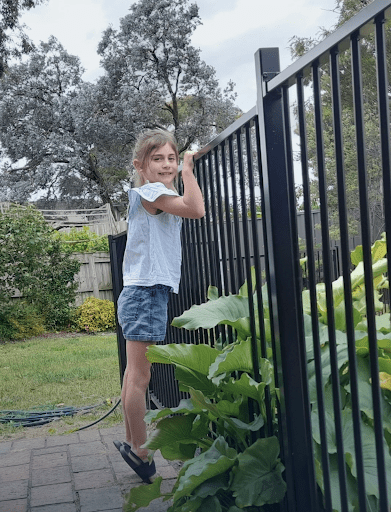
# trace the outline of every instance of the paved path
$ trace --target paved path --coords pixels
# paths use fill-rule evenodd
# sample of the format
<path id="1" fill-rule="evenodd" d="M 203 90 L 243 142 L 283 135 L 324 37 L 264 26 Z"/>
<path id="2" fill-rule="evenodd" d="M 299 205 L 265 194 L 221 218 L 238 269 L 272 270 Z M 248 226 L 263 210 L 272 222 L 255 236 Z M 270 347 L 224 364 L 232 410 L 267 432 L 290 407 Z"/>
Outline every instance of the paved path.
<path id="1" fill-rule="evenodd" d="M 122 512 L 125 497 L 132 487 L 140 485 L 141 480 L 127 465 L 113 444 L 114 439 L 124 439 L 124 430 L 121 425 L 106 429 L 81 431 L 67 435 L 18 440 L 0 443 L 0 512 Z M 176 470 L 156 452 L 155 459 L 158 474 L 163 477 L 162 490 L 169 491 L 176 480 Z M 171 503 L 156 500 L 147 507 L 139 510 L 145 512 L 165 512 Z"/>

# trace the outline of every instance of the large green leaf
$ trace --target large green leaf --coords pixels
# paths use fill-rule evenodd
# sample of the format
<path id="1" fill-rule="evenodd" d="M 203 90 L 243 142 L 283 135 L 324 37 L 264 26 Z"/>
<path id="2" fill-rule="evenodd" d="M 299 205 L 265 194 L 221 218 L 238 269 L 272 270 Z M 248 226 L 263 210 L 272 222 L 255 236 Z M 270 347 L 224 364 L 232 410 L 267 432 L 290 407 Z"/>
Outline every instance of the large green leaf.
<path id="1" fill-rule="evenodd" d="M 145 486 L 145 485 L 132 488 L 128 496 L 128 500 L 124 506 L 124 512 L 134 512 L 143 507 L 147 507 L 153 500 L 159 498 L 161 495 L 160 489 L 163 478 L 161 477 L 157 477 L 152 484 Z"/>
<path id="2" fill-rule="evenodd" d="M 251 506 L 261 506 L 267 504 L 279 503 L 284 497 L 286 490 L 286 485 L 282 477 L 284 467 L 278 458 L 279 452 L 279 444 L 276 437 L 269 437 L 271 438 L 259 439 L 242 453 L 238 455 L 239 465 L 233 469 L 234 476 L 231 488 L 236 499 L 236 505 L 241 508 Z"/>
<path id="3" fill-rule="evenodd" d="M 175 371 L 175 376 L 179 383 L 179 387 L 180 391 L 188 392 L 189 388 L 193 388 L 198 389 L 203 392 L 204 395 L 209 396 L 213 396 L 217 393 L 218 387 L 205 375 L 192 369 L 186 368 L 180 365 L 177 365 Z"/>
<path id="4" fill-rule="evenodd" d="M 156 450 L 167 445 L 178 443 L 187 444 L 199 444 L 200 440 L 204 446 L 206 442 L 201 440 L 200 437 L 206 437 L 209 431 L 205 428 L 203 436 L 200 436 L 200 433 L 195 434 L 193 431 L 193 423 L 196 417 L 194 414 L 188 414 L 190 415 L 178 416 L 174 416 L 169 418 L 165 418 L 159 421 L 157 428 L 149 438 L 145 444 L 145 446 L 152 450 Z"/>
<path id="5" fill-rule="evenodd" d="M 196 450 L 198 447 L 198 443 L 192 444 L 185 444 L 178 442 L 176 442 L 171 444 L 163 446 L 159 449 L 162 455 L 166 460 L 178 460 L 185 461 L 193 458 Z"/>
<path id="6" fill-rule="evenodd" d="M 190 413 L 195 415 L 200 413 L 203 410 L 196 408 L 190 399 L 182 399 L 178 407 L 152 410 L 148 411 L 145 416 L 145 420 L 147 423 L 151 423 L 160 419 L 164 417 L 182 413 Z"/>
<path id="7" fill-rule="evenodd" d="M 209 372 L 209 378 L 212 378 L 220 374 L 229 374 L 235 371 L 244 371 L 249 373 L 253 373 L 253 368 L 251 352 L 251 339 L 249 338 L 235 345 L 232 350 L 220 353 L 210 367 Z"/>
<path id="8" fill-rule="evenodd" d="M 186 344 L 169 344 L 167 345 L 149 345 L 147 352 L 147 358 L 152 363 L 158 363 L 179 365 L 196 371 L 204 375 L 208 375 L 210 365 L 213 363 L 220 351 L 207 345 L 199 344 L 200 345 Z"/>
<path id="9" fill-rule="evenodd" d="M 358 385 L 359 403 L 360 409 L 369 419 L 373 420 L 374 418 L 372 396 L 372 389 L 370 367 L 369 358 L 357 356 L 357 361 Z M 383 426 L 391 433 L 391 406 L 387 400 L 385 400 L 383 395 L 381 395 L 383 418 Z M 348 385 L 344 387 L 350 394 L 350 386 Z"/>
<path id="10" fill-rule="evenodd" d="M 364 462 L 364 470 L 366 491 L 369 495 L 373 495 L 379 498 L 378 489 L 376 453 L 376 448 L 373 428 L 361 421 L 362 451 Z M 353 476 L 357 478 L 357 473 L 352 412 L 349 408 L 342 411 L 342 430 L 345 459 Z M 329 453 L 337 453 L 335 430 L 335 422 L 329 411 L 326 411 L 326 418 L 328 449 Z M 386 444 L 384 441 L 386 471 L 387 475 L 388 485 L 391 489 L 391 458 Z M 318 420 L 313 416 L 314 424 Z M 315 438 L 316 442 L 319 444 L 320 440 Z"/>
<path id="11" fill-rule="evenodd" d="M 217 299 L 212 300 L 200 305 L 194 305 L 180 316 L 174 319 L 172 323 L 173 326 L 192 330 L 200 328 L 209 329 L 221 324 L 226 324 L 231 325 L 239 319 L 249 317 L 249 313 L 248 298 L 244 296 L 234 295 L 230 295 L 226 296 L 222 296 Z"/>
<path id="12" fill-rule="evenodd" d="M 228 382 L 224 386 L 224 392 L 242 396 L 249 397 L 259 402 L 261 402 L 264 398 L 264 391 L 266 386 L 265 382 L 258 383 L 253 379 L 246 373 L 242 373 L 239 379 L 235 379 L 231 377 Z"/>
<path id="13" fill-rule="evenodd" d="M 219 474 L 211 479 L 205 481 L 194 490 L 193 495 L 198 497 L 205 498 L 209 496 L 215 496 L 218 491 L 223 490 L 228 490 L 229 486 L 229 475 L 226 471 L 226 473 Z"/>
<path id="14" fill-rule="evenodd" d="M 310 397 L 310 400 L 313 404 L 317 399 L 316 386 L 316 382 L 315 365 L 314 361 L 310 361 L 307 366 L 308 381 Z M 323 385 L 326 384 L 331 374 L 331 369 L 330 354 L 328 344 L 322 349 L 321 358 Z M 339 370 L 348 360 L 348 351 L 346 345 L 337 345 L 337 362 Z"/>
<path id="15" fill-rule="evenodd" d="M 174 503 L 185 496 L 190 496 L 196 488 L 205 482 L 217 476 L 226 473 L 235 464 L 237 457 L 237 452 L 227 444 L 223 437 L 219 436 L 209 449 L 190 461 L 185 462 L 178 480 L 178 485 L 174 497 Z"/>

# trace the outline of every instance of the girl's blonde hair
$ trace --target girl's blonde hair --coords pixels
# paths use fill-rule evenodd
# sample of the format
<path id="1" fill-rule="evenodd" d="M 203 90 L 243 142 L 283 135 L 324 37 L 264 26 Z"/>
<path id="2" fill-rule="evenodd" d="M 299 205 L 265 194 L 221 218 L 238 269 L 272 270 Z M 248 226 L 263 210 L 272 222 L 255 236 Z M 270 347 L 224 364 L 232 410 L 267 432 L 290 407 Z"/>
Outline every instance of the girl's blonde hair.
<path id="1" fill-rule="evenodd" d="M 145 166 L 151 153 L 156 149 L 163 146 L 168 143 L 171 146 L 175 153 L 178 164 L 179 162 L 179 154 L 176 140 L 174 135 L 166 130 L 162 129 L 149 129 L 140 134 L 136 141 L 136 143 L 133 152 L 133 157 L 132 161 L 137 160 L 142 163 L 141 164 L 142 169 Z M 134 174 L 133 181 L 135 187 L 138 187 L 142 185 L 142 181 L 137 169 Z"/>

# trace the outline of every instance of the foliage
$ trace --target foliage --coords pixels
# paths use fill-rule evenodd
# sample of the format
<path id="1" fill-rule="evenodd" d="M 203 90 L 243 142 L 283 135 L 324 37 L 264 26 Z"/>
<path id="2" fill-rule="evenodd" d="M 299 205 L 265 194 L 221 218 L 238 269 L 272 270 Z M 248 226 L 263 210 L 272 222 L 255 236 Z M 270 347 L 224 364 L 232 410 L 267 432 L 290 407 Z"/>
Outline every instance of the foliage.
<path id="1" fill-rule="evenodd" d="M 251 444 L 249 433 L 263 427 L 265 420 L 264 390 L 268 385 L 273 399 L 271 409 L 275 411 L 278 392 L 273 385 L 273 365 L 268 359 L 260 359 L 262 382 L 254 382 L 249 316 L 248 289 L 245 284 L 238 294 L 219 297 L 214 287 L 209 288 L 207 303 L 194 306 L 173 321 L 173 325 L 188 329 L 213 328 L 219 325 L 229 325 L 235 330 L 236 342 L 218 350 L 205 345 L 179 345 L 157 346 L 148 349 L 149 361 L 174 365 L 180 390 L 189 392 L 191 398 L 182 400 L 177 408 L 152 411 L 147 414 L 147 421 L 157 421 L 157 433 L 145 444 L 152 449 L 160 449 L 164 457 L 186 461 L 170 494 L 160 494 L 160 482 L 155 482 L 154 487 L 131 491 L 127 510 L 134 511 L 139 508 L 138 493 L 143 493 L 142 503 L 160 496 L 173 499 L 173 506 L 168 510 L 207 510 L 207 506 L 223 511 L 244 510 L 259 510 L 260 503 L 265 503 L 265 496 L 254 496 L 259 488 L 261 457 L 269 457 L 275 486 L 274 498 L 282 498 L 280 463 L 276 463 L 278 440 L 273 437 L 263 439 Z M 369 340 L 367 331 L 362 247 L 358 246 L 350 256 L 355 269 L 351 272 L 351 281 L 356 330 L 355 335 L 361 432 L 367 500 L 369 510 L 377 510 L 379 497 L 375 454 L 374 415 L 372 404 L 372 384 L 369 356 Z M 342 426 L 348 488 L 349 511 L 358 512 L 357 472 L 352 411 L 351 380 L 342 281 L 339 279 L 332 283 L 341 404 Z M 327 448 L 329 456 L 333 511 L 341 510 L 333 396 L 331 380 L 330 328 L 327 324 L 327 312 L 322 284 L 317 286 L 317 311 L 327 435 Z M 390 314 L 376 316 L 381 395 L 383 415 L 385 460 L 388 485 L 391 489 L 391 335 Z M 318 403 L 311 311 L 309 306 L 308 291 L 303 291 L 305 339 L 309 393 L 313 433 L 316 479 L 320 489 L 324 490 Z M 372 246 L 372 269 L 376 308 L 380 309 L 379 290 L 388 287 L 388 281 L 385 277 L 386 245 L 384 236 Z M 271 357 L 270 321 L 266 287 L 263 291 L 263 312 L 268 353 Z M 258 403 L 260 414 L 250 417 L 248 403 L 250 399 Z M 251 459 L 252 450 L 256 450 L 260 441 L 264 444 L 261 452 Z M 255 291 L 254 295 L 256 323 L 258 323 L 258 309 Z M 201 455 L 194 457 L 197 447 Z M 215 461 L 212 466 L 207 465 L 210 460 Z"/>
<path id="2" fill-rule="evenodd" d="M 99 235 L 91 231 L 88 226 L 83 226 L 83 230 L 78 230 L 75 228 L 71 228 L 70 232 L 66 232 L 58 231 L 54 232 L 53 237 L 56 240 L 60 241 L 61 251 L 64 253 L 72 253 L 76 252 L 80 253 L 95 252 L 109 252 L 108 235 Z"/>
<path id="3" fill-rule="evenodd" d="M 130 6 L 130 13 L 120 20 L 120 28 L 117 32 L 111 27 L 105 31 L 98 49 L 106 74 L 101 81 L 111 92 L 113 110 L 121 109 L 126 116 L 133 115 L 134 106 L 143 113 L 144 123 L 153 125 L 172 126 L 180 145 L 180 153 L 194 143 L 203 145 L 214 135 L 230 124 L 238 113 L 232 102 L 235 97 L 232 83 L 221 93 L 214 69 L 200 59 L 200 50 L 191 46 L 191 35 L 201 22 L 196 4 L 190 4 L 188 0 L 142 0 Z M 123 109 L 125 100 L 127 109 Z"/>
<path id="4" fill-rule="evenodd" d="M 376 240 L 384 229 L 384 212 L 381 161 L 381 146 L 379 132 L 376 76 L 375 43 L 373 34 L 368 34 L 360 40 L 364 97 L 363 97 L 367 182 L 367 191 L 369 202 L 372 241 Z M 347 50 L 339 54 L 339 59 L 341 94 L 341 118 L 342 124 L 346 203 L 350 234 L 357 234 L 360 222 L 359 203 L 359 183 L 357 173 L 357 153 L 353 102 L 351 60 L 351 51 Z M 331 222 L 331 239 L 339 240 L 338 208 L 338 193 L 336 169 L 332 103 L 329 65 L 324 65 L 320 69 L 322 97 L 322 113 L 328 209 Z M 311 207 L 319 207 L 318 170 L 314 116 L 314 101 L 310 96 L 305 105 L 308 148 L 308 162 L 311 173 Z M 368 0 L 336 0 L 336 9 L 339 14 L 339 19 L 333 30 L 339 27 L 364 7 L 372 2 Z M 330 30 L 323 30 L 319 39 L 303 38 L 294 37 L 291 41 L 291 53 L 293 57 L 301 56 L 326 36 L 330 34 Z M 389 78 L 391 78 L 391 40 L 387 37 L 387 54 Z M 296 190 L 298 204 L 302 199 L 302 189 L 299 185 Z M 313 80 L 308 78 L 306 84 Z M 391 23 L 387 22 L 387 30 Z"/>
<path id="5" fill-rule="evenodd" d="M 160 126 L 175 131 L 183 150 L 193 144 L 201 144 L 226 127 L 238 115 L 231 83 L 223 93 L 219 88 L 214 69 L 200 59 L 199 51 L 190 46 L 190 36 L 200 22 L 197 7 L 188 4 L 188 0 L 165 2 L 158 0 L 143 0 L 131 6 L 130 13 L 121 20 L 121 28 L 117 31 L 108 27 L 98 48 L 105 74 L 93 84 L 82 81 L 83 70 L 78 57 L 69 54 L 54 36 L 37 46 L 23 62 L 10 66 L 0 83 L 0 142 L 3 153 L 3 160 L 0 170 L 2 185 L 0 200 L 26 202 L 32 194 L 45 195 L 40 200 L 52 205 L 58 201 L 70 205 L 109 203 L 114 211 L 114 204 L 124 204 L 128 201 L 126 191 L 129 185 L 129 166 L 136 137 L 146 127 Z"/>
<path id="6" fill-rule="evenodd" d="M 74 321 L 79 329 L 89 332 L 99 332 L 115 328 L 116 324 L 115 319 L 114 304 L 112 301 L 99 299 L 94 297 L 88 297 L 76 310 Z"/>
<path id="7" fill-rule="evenodd" d="M 260 358 L 262 381 L 256 381 L 253 369 L 251 350 L 251 341 L 248 324 L 248 293 L 246 283 L 238 295 L 217 298 L 215 289 L 211 288 L 208 296 L 213 297 L 207 304 L 195 306 L 173 321 L 173 325 L 190 329 L 220 324 L 230 325 L 237 329 L 237 340 L 220 350 L 206 345 L 174 344 L 148 347 L 147 357 L 151 362 L 174 365 L 180 390 L 189 393 L 189 399 L 182 399 L 178 407 L 148 412 L 146 418 L 147 422 L 157 422 L 157 429 L 145 445 L 152 450 L 159 449 L 166 459 L 181 459 L 184 463 L 172 492 L 163 494 L 160 489 L 161 479 L 157 479 L 152 486 L 132 489 L 125 510 L 134 512 L 160 496 L 174 501 L 169 511 L 195 511 L 214 510 L 224 512 L 233 512 L 237 510 L 260 511 L 263 505 L 281 502 L 285 494 L 286 485 L 282 477 L 284 467 L 278 458 L 280 447 L 275 436 L 260 438 L 260 432 L 265 435 L 266 408 L 264 403 L 266 388 L 270 391 L 272 405 L 271 410 L 275 410 L 276 394 L 272 364 L 266 359 Z"/>
<path id="8" fill-rule="evenodd" d="M 0 312 L 0 341 L 22 339 L 42 334 L 44 331 L 44 318 L 39 314 L 34 306 L 23 301 L 16 301 L 6 304 L 2 304 L 2 308 Z"/>
<path id="9" fill-rule="evenodd" d="M 19 24 L 19 19 L 23 12 L 40 4 L 45 0 L 9 0 L 0 2 L 0 80 L 7 67 L 10 58 L 20 57 L 24 54 L 28 53 L 33 49 L 33 45 L 24 31 L 24 26 Z"/>
<path id="10" fill-rule="evenodd" d="M 74 277 L 80 268 L 80 263 L 67 254 L 61 254 L 60 243 L 52 238 L 52 229 L 38 210 L 31 206 L 23 207 L 13 205 L 4 214 L 0 214 L 0 298 L 3 308 L 10 306 L 13 297 L 17 291 L 21 293 L 25 302 L 33 307 L 39 315 L 43 317 L 45 326 L 54 329 L 65 326 L 69 323 L 72 305 L 74 301 L 77 285 L 74 281 Z M 8 321 L 12 321 L 12 316 L 7 316 Z"/>

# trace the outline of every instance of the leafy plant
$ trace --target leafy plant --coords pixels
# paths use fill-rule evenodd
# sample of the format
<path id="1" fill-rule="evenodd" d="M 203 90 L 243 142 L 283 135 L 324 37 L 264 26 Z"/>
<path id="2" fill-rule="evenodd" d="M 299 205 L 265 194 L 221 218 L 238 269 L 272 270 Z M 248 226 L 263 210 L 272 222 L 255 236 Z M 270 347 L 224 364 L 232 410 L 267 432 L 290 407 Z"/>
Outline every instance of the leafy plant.
<path id="1" fill-rule="evenodd" d="M 39 335 L 44 332 L 44 318 L 37 311 L 35 307 L 22 301 L 15 301 L 8 304 L 4 304 L 0 313 L 0 342 L 11 339 L 21 339 Z"/>
<path id="2" fill-rule="evenodd" d="M 94 297 L 88 297 L 83 303 L 83 304 L 76 309 L 74 321 L 79 329 L 89 332 L 97 332 L 115 328 L 115 319 L 114 304 L 112 301 L 99 299 Z"/>
<path id="3" fill-rule="evenodd" d="M 195 306 L 173 321 L 173 325 L 194 329 L 200 327 L 209 328 L 219 324 L 231 325 L 237 330 L 237 340 L 220 350 L 207 345 L 174 344 L 148 347 L 147 357 L 152 362 L 174 365 L 180 390 L 189 392 L 189 398 L 182 399 L 178 407 L 148 412 L 145 420 L 149 422 L 157 422 L 157 429 L 145 445 L 152 450 L 160 450 L 165 459 L 181 459 L 184 463 L 172 492 L 163 494 L 160 489 L 162 478 L 157 478 L 153 484 L 147 487 L 136 488 L 131 491 L 125 511 L 134 512 L 156 498 L 173 499 L 173 505 L 169 508 L 170 512 L 211 510 L 225 512 L 236 512 L 240 510 L 255 512 L 265 505 L 281 502 L 285 494 L 286 485 L 282 477 L 284 467 L 278 457 L 280 448 L 277 437 L 260 438 L 266 420 L 265 391 L 268 386 L 272 399 L 272 410 L 275 410 L 276 390 L 274 386 L 273 367 L 269 360 L 260 358 L 262 381 L 258 382 L 254 379 L 249 328 L 248 292 L 246 282 L 238 295 L 217 297 L 217 289 L 210 287 L 209 292 L 210 302 L 199 306 Z"/>
<path id="4" fill-rule="evenodd" d="M 262 382 L 255 382 L 251 357 L 251 345 L 248 297 L 249 291 L 245 282 L 238 295 L 218 296 L 216 288 L 209 287 L 207 303 L 194 306 L 173 321 L 173 325 L 189 329 L 212 328 L 221 324 L 230 326 L 235 330 L 236 342 L 220 349 L 204 345 L 174 345 L 149 347 L 148 354 L 149 361 L 175 365 L 176 376 L 181 390 L 189 392 L 190 398 L 182 400 L 177 408 L 148 412 L 147 421 L 157 421 L 157 433 L 146 443 L 150 449 L 160 449 L 165 458 L 185 461 L 172 492 L 165 494 L 160 493 L 161 479 L 157 479 L 152 486 L 137 488 L 131 491 L 126 510 L 133 512 L 158 497 L 172 498 L 174 502 L 169 512 L 207 510 L 236 512 L 240 510 L 259 511 L 263 503 L 274 503 L 282 499 L 285 489 L 281 474 L 283 467 L 278 458 L 278 440 L 274 437 L 259 439 L 252 444 L 251 433 L 263 428 L 265 420 L 265 387 L 269 386 L 274 412 L 279 390 L 274 389 L 272 364 L 266 359 L 260 359 Z M 362 247 L 358 245 L 351 255 L 354 268 L 351 279 L 356 330 L 355 335 L 358 376 L 358 387 L 361 415 L 360 423 L 368 510 L 378 510 L 378 492 L 371 381 L 365 299 L 364 272 L 362 260 Z M 342 423 L 348 491 L 349 511 L 356 512 L 358 508 L 357 471 L 353 432 L 351 386 L 344 304 L 343 282 L 341 278 L 332 283 L 335 312 L 337 351 L 342 409 Z M 337 454 L 328 331 L 324 285 L 317 285 L 319 331 L 329 460 L 333 510 L 341 511 Z M 389 312 L 376 316 L 381 395 L 383 415 L 385 463 L 389 489 L 391 490 L 391 330 Z M 320 489 L 324 491 L 312 328 L 308 291 L 303 291 L 303 297 L 307 358 L 307 369 L 313 433 L 316 479 Z M 376 307 L 380 311 L 381 290 L 388 287 L 386 260 L 385 235 L 372 246 L 372 268 Z M 267 456 L 273 482 L 269 482 L 273 497 L 269 500 L 266 496 L 251 493 L 261 488 L 262 469 L 259 465 L 262 456 Z M 267 342 L 271 341 L 268 303 L 265 299 L 263 312 Z M 259 413 L 249 416 L 249 400 L 258 405 Z M 256 312 L 258 317 L 256 294 L 253 294 Z"/>
<path id="5" fill-rule="evenodd" d="M 78 230 L 75 228 L 71 228 L 70 232 L 54 232 L 53 237 L 56 240 L 60 242 L 61 251 L 64 253 L 73 253 L 77 252 L 81 253 L 92 252 L 109 252 L 108 235 L 99 235 L 94 232 L 92 232 L 88 226 L 83 226 L 83 230 Z"/>
<path id="6" fill-rule="evenodd" d="M 45 326 L 52 329 L 65 326 L 69 323 L 72 305 L 74 301 L 77 285 L 74 281 L 74 277 L 80 268 L 80 263 L 69 255 L 61 252 L 60 243 L 52 238 L 52 229 L 38 210 L 30 205 L 23 207 L 13 204 L 6 212 L 0 215 L 0 300 L 3 306 L 11 307 L 12 299 L 18 291 L 22 294 L 24 302 L 33 307 L 39 315 L 43 317 Z"/>

